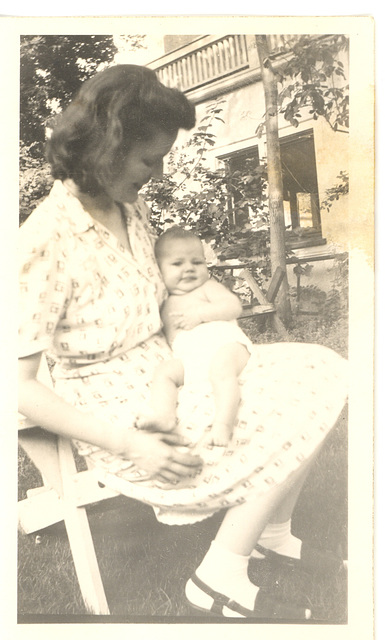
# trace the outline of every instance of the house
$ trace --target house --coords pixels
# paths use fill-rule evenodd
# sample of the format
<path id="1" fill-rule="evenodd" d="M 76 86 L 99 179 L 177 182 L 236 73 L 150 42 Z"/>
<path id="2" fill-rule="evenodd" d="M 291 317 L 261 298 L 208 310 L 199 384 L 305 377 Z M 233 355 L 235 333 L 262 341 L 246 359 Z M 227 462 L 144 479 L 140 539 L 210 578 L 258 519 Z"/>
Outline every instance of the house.
<path id="1" fill-rule="evenodd" d="M 249 159 L 257 163 L 265 155 L 266 138 L 257 135 L 258 126 L 263 121 L 265 110 L 264 94 L 255 35 L 237 35 L 164 36 L 164 55 L 146 65 L 155 70 L 163 84 L 181 89 L 196 105 L 198 122 L 205 115 L 207 105 L 217 98 L 223 98 L 221 117 L 224 122 L 217 122 L 215 145 L 209 153 L 214 167 L 223 160 L 233 169 L 239 167 Z M 334 203 L 329 212 L 321 205 L 327 190 L 336 184 L 338 174 L 348 169 L 348 131 L 336 131 L 322 118 L 314 119 L 312 114 L 303 111 L 296 128 L 279 115 L 279 132 L 283 178 L 285 219 L 287 231 L 287 246 L 299 258 L 314 260 L 312 278 L 322 281 L 331 261 L 327 258 L 334 252 L 347 252 L 348 196 L 344 196 Z M 281 47 L 285 36 L 269 35 L 268 42 L 274 67 L 279 67 L 283 58 Z M 349 70 L 347 54 L 343 60 L 345 76 Z M 295 277 L 288 268 L 290 279 L 294 284 Z M 241 217 L 235 224 L 244 224 Z"/>

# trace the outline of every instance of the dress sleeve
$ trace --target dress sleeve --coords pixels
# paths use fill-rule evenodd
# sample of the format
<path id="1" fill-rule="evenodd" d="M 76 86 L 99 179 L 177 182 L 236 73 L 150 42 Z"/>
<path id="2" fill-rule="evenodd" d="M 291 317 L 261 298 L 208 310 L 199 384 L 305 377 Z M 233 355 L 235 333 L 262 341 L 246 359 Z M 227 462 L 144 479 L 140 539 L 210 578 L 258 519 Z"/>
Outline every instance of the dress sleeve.
<path id="1" fill-rule="evenodd" d="M 45 220 L 34 219 L 33 213 L 20 230 L 19 246 L 20 264 L 19 278 L 20 288 L 19 300 L 20 304 L 19 315 L 19 357 L 23 357 L 46 350 L 51 347 L 57 324 L 64 313 L 69 299 L 70 281 L 68 270 L 68 253 L 63 235 L 58 231 L 50 227 L 49 221 Z"/>

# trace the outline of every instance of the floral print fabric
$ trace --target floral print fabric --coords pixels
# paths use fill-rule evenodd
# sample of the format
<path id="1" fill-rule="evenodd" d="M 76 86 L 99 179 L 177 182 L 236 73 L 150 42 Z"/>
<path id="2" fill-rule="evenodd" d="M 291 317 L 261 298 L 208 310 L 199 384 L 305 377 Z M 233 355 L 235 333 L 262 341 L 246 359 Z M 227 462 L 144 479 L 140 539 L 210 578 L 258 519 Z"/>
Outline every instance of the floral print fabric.
<path id="1" fill-rule="evenodd" d="M 45 350 L 55 360 L 54 375 L 56 392 L 81 411 L 92 412 L 107 423 L 129 429 L 135 428 L 135 418 L 146 407 L 154 367 L 172 354 L 162 334 L 159 307 L 165 296 L 165 290 L 153 255 L 151 234 L 147 221 L 147 207 L 141 200 L 124 208 L 132 254 L 124 249 L 107 229 L 94 220 L 60 182 L 56 182 L 50 195 L 21 227 L 20 357 Z M 132 464 L 86 443 L 76 443 L 101 481 L 122 493 L 152 505 L 159 520 L 171 524 L 183 524 L 199 521 L 224 508 L 244 502 L 251 495 L 257 496 L 286 479 L 319 445 L 334 425 L 346 399 L 346 362 L 331 350 L 317 345 L 279 343 L 274 345 L 253 345 L 249 361 L 240 378 L 242 399 L 232 438 L 227 448 L 205 446 L 202 442 L 212 423 L 215 408 L 208 381 L 194 381 L 180 389 L 178 410 L 178 429 L 204 461 L 202 470 L 196 477 L 185 479 L 177 485 L 155 483 Z"/>

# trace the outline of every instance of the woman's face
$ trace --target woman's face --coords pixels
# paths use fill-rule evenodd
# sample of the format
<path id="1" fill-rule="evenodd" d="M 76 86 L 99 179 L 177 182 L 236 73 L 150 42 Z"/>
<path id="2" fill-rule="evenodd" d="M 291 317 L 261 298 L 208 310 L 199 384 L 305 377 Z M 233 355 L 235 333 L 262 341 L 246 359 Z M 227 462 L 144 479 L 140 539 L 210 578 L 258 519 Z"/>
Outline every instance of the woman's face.
<path id="1" fill-rule="evenodd" d="M 160 178 L 163 174 L 163 158 L 170 150 L 175 141 L 177 134 L 164 132 L 159 129 L 151 139 L 134 143 L 131 147 L 123 163 L 120 173 L 111 184 L 106 188 L 109 195 L 114 201 L 133 203 L 137 200 L 139 190 L 152 178 Z"/>

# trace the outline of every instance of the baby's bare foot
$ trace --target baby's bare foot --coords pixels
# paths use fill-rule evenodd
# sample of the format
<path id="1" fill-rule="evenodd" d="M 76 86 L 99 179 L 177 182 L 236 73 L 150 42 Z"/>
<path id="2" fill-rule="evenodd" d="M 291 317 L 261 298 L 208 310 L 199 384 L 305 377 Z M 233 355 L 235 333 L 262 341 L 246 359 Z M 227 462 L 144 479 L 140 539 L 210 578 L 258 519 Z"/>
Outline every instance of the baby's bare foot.
<path id="1" fill-rule="evenodd" d="M 145 430 L 161 432 L 168 432 L 172 431 L 175 427 L 175 419 L 167 417 L 155 415 L 156 414 L 152 412 L 148 412 L 148 413 L 140 415 L 136 418 L 135 424 L 137 428 Z"/>
<path id="2" fill-rule="evenodd" d="M 207 444 L 214 446 L 225 447 L 228 445 L 231 435 L 231 429 L 228 424 L 222 423 L 214 423 L 211 430 L 206 439 Z"/>

